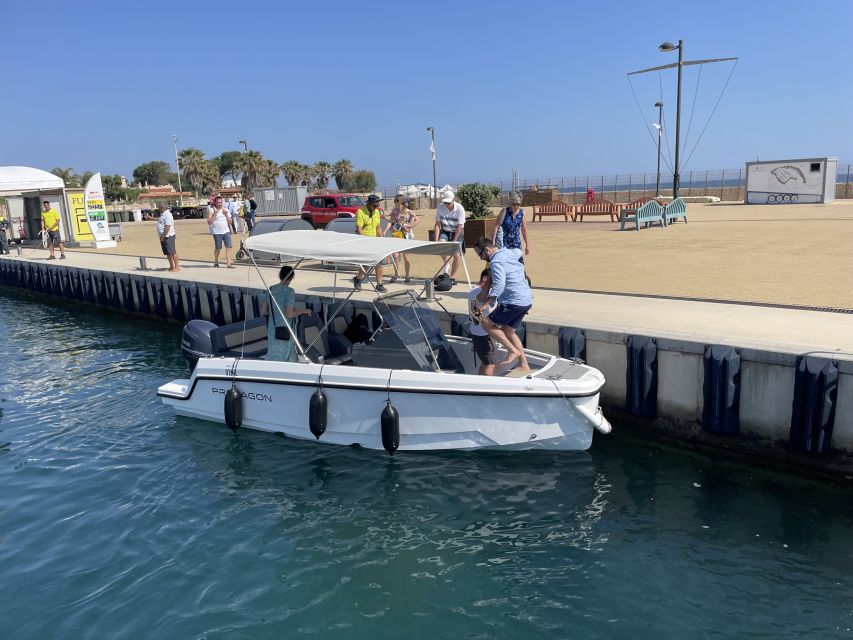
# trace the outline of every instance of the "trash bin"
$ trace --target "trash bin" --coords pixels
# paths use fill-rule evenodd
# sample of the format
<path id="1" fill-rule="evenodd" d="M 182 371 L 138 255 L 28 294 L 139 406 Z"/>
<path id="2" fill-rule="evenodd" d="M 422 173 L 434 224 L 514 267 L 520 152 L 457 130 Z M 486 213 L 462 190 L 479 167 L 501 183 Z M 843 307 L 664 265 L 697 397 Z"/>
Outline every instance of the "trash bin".
<path id="1" fill-rule="evenodd" d="M 142 220 L 142 214 L 141 210 L 136 209 L 138 210 L 133 210 L 132 215 L 133 213 L 133 221 L 136 222 L 141 222 Z"/>
<path id="2" fill-rule="evenodd" d="M 586 192 L 586 203 L 593 203 L 595 200 L 595 195 L 596 193 L 594 188 L 588 188 Z"/>
<path id="3" fill-rule="evenodd" d="M 116 217 L 116 212 L 114 211 L 109 211 L 107 212 L 108 218 L 108 223 L 113 223 L 117 222 Z"/>
<path id="4" fill-rule="evenodd" d="M 120 211 L 119 213 L 118 211 L 119 221 L 122 222 L 129 222 L 130 220 L 130 212 L 126 211 Z"/>

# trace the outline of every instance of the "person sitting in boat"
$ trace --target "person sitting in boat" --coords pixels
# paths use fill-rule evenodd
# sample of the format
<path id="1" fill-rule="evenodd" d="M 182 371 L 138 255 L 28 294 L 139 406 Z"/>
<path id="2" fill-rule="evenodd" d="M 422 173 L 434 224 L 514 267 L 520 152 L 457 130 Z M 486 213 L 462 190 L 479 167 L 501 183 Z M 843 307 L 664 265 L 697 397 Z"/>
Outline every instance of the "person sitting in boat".
<path id="1" fill-rule="evenodd" d="M 292 319 L 302 315 L 311 316 L 311 309 L 297 310 L 295 306 L 295 292 L 290 286 L 295 273 L 293 267 L 285 265 L 280 268 L 279 275 L 280 282 L 270 287 L 267 296 L 267 300 L 261 303 L 261 311 L 262 315 L 268 316 L 268 346 L 266 359 L 270 360 L 296 362 L 297 358 L 293 340 L 288 327 L 295 333 L 295 325 L 282 318 L 279 309 L 284 314 L 285 318 Z"/>
<path id="2" fill-rule="evenodd" d="M 481 311 L 487 310 L 497 301 L 497 306 L 493 311 L 484 313 L 484 328 L 492 338 L 504 346 L 508 351 L 508 357 L 498 365 L 508 365 L 519 360 L 518 370 L 529 370 L 529 365 L 525 355 L 523 346 L 516 332 L 525 316 L 532 306 L 532 293 L 526 278 L 523 264 L 515 254 L 507 249 L 498 249 L 490 239 L 483 237 L 476 242 L 475 252 L 481 259 L 489 262 L 492 282 L 486 301 L 477 303 Z"/>
<path id="3" fill-rule="evenodd" d="M 472 340 L 473 349 L 480 363 L 478 374 L 489 376 L 494 375 L 494 369 L 499 357 L 499 353 L 492 339 L 481 323 L 483 314 L 478 303 L 484 301 L 491 286 L 490 268 L 486 267 L 481 273 L 479 281 L 468 294 L 468 308 L 470 321 L 468 330 Z"/>

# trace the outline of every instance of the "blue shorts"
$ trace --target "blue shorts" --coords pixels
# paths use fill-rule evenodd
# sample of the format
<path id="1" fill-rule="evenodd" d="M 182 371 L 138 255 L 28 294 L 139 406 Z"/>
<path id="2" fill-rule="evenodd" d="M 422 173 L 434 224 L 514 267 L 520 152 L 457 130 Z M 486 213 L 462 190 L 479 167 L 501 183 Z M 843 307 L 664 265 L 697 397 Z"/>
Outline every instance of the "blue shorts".
<path id="1" fill-rule="evenodd" d="M 232 233 L 228 232 L 223 234 L 213 234 L 215 245 L 215 250 L 221 250 L 223 244 L 228 249 L 232 248 L 232 243 L 231 234 Z"/>
<path id="2" fill-rule="evenodd" d="M 440 229 L 439 238 L 437 238 L 441 241 L 453 241 L 453 236 L 455 235 L 455 231 L 448 232 Z M 457 242 L 461 245 L 462 253 L 465 253 L 464 234 L 461 234 Z"/>
<path id="3" fill-rule="evenodd" d="M 498 304 L 494 311 L 489 314 L 488 319 L 497 326 L 509 326 L 517 330 L 520 326 L 524 317 L 529 311 L 532 305 L 527 305 L 523 306 L 508 304 Z"/>

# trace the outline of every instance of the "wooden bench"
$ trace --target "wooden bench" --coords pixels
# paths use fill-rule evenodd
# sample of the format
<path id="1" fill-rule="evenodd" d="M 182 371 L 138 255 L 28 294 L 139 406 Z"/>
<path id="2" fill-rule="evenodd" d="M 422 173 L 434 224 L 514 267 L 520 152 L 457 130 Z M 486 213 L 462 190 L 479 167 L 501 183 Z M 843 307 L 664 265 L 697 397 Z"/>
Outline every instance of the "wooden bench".
<path id="1" fill-rule="evenodd" d="M 626 223 L 633 223 L 636 230 L 640 230 L 642 225 L 657 221 L 663 227 L 665 226 L 664 213 L 664 209 L 656 200 L 649 200 L 638 209 L 623 209 L 621 213 L 621 219 L 620 230 L 624 230 Z"/>
<path id="2" fill-rule="evenodd" d="M 532 221 L 535 222 L 538 215 L 541 223 L 543 215 L 549 216 L 560 215 L 564 216 L 564 221 L 568 221 L 570 216 L 574 222 L 575 218 L 573 211 L 573 206 L 559 200 L 555 200 L 541 205 L 534 205 L 532 208 Z"/>
<path id="3" fill-rule="evenodd" d="M 687 223 L 686 205 L 682 198 L 677 198 L 668 203 L 664 208 L 664 213 L 665 223 L 668 225 L 674 223 L 679 218 L 683 218 L 685 223 Z"/>
<path id="4" fill-rule="evenodd" d="M 612 222 L 618 221 L 619 217 L 619 208 L 613 203 L 607 200 L 601 199 L 591 203 L 584 204 L 577 206 L 574 217 L 575 221 L 583 221 L 584 215 L 606 215 L 610 216 Z"/>

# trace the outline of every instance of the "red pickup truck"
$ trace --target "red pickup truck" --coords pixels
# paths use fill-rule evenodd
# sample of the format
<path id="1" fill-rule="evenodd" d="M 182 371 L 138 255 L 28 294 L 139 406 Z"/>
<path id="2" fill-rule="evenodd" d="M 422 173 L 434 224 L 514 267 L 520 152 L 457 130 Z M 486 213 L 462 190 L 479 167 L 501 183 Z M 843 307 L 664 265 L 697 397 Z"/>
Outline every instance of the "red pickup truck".
<path id="1" fill-rule="evenodd" d="M 359 208 L 364 207 L 366 203 L 361 196 L 353 194 L 323 194 L 306 197 L 301 212 L 301 218 L 307 221 L 316 228 L 322 228 L 337 217 L 355 217 Z"/>

